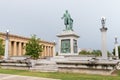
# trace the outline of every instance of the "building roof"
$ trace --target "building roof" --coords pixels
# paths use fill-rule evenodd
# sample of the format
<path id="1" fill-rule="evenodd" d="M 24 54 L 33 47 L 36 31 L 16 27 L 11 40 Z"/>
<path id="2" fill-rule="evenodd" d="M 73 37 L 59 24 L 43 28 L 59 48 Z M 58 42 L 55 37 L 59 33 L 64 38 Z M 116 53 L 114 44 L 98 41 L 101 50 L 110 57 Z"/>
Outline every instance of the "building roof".
<path id="1" fill-rule="evenodd" d="M 14 37 L 23 39 L 28 40 L 31 38 L 27 37 L 26 37 L 13 34 L 9 34 L 9 37 Z M 39 41 L 42 43 L 46 43 L 55 45 L 55 42 L 50 42 L 42 40 Z M 6 34 L 7 33 L 0 32 L 0 36 L 1 35 L 5 36 Z"/>

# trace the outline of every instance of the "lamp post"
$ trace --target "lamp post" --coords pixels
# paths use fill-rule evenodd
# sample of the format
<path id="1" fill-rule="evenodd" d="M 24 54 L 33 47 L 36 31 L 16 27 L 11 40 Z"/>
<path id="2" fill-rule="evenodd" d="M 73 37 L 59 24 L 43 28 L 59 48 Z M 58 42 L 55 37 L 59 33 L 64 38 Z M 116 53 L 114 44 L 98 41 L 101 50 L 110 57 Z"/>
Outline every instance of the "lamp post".
<path id="1" fill-rule="evenodd" d="M 5 46 L 5 50 L 4 59 L 7 60 L 8 58 L 8 52 L 9 54 L 8 50 L 9 46 L 8 48 L 9 44 L 9 36 L 8 38 L 9 34 L 9 30 L 7 30 L 6 33 Z"/>

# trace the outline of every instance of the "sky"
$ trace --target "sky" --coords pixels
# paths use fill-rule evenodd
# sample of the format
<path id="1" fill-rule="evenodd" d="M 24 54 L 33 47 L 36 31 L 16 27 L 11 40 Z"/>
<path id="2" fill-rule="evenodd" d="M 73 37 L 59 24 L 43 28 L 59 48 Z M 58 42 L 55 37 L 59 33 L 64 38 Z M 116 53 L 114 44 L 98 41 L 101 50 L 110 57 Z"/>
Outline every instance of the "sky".
<path id="1" fill-rule="evenodd" d="M 108 28 L 107 33 L 107 49 L 112 52 L 112 50 L 114 47 L 114 38 L 116 34 L 118 37 L 118 41 L 120 44 L 120 0 L 0 0 L 0 32 L 4 32 L 8 29 L 9 29 L 11 34 L 15 34 L 17 35 L 29 37 L 33 34 L 36 34 L 41 40 L 52 41 L 53 43 L 54 39 L 58 45 L 58 38 L 55 36 L 63 31 L 65 28 L 64 22 L 61 18 L 67 9 L 71 16 L 74 21 L 73 23 L 73 27 L 74 31 L 81 37 L 78 40 L 78 44 L 79 48 L 86 48 L 97 49 L 101 49 L 101 34 L 100 30 L 101 26 L 101 17 L 104 16 L 106 17 L 106 27 Z"/>

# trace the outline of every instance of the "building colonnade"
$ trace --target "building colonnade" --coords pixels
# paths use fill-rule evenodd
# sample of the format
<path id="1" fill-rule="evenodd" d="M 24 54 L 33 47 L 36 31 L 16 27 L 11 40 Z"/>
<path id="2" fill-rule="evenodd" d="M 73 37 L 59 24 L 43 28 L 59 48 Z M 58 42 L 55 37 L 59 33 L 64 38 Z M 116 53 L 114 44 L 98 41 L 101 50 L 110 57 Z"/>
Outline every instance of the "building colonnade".
<path id="1" fill-rule="evenodd" d="M 9 55 L 12 56 L 23 56 L 25 53 L 25 49 L 26 43 L 22 42 L 10 41 L 9 42 Z"/>
<path id="2" fill-rule="evenodd" d="M 9 52 L 8 50 L 9 56 L 24 56 L 25 54 L 25 47 L 27 43 L 30 39 L 31 38 L 21 37 L 23 36 L 11 35 L 10 33 L 9 38 L 9 47 L 8 48 Z M 55 43 L 53 42 L 44 41 L 40 41 L 40 44 L 44 45 L 42 46 L 43 50 L 41 53 L 41 56 L 42 58 L 55 56 Z M 4 44 L 5 42 L 5 37 L 6 39 L 5 34 L 6 33 L 1 33 L 0 31 L 0 38 L 4 40 Z"/>

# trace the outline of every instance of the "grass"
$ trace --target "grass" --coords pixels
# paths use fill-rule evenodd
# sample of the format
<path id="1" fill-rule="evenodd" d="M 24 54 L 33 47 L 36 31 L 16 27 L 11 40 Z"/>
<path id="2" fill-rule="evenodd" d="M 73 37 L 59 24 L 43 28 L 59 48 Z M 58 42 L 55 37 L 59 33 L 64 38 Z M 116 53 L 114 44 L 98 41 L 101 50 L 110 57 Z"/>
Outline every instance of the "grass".
<path id="1" fill-rule="evenodd" d="M 18 70 L 4 69 L 0 69 L 0 73 L 9 74 L 21 75 L 28 76 L 43 77 L 48 78 L 52 78 L 64 80 L 120 80 L 120 71 L 116 72 L 119 74 L 116 76 L 109 76 L 95 75 L 82 74 L 72 73 L 66 73 L 52 72 L 34 72 L 23 70 Z"/>

